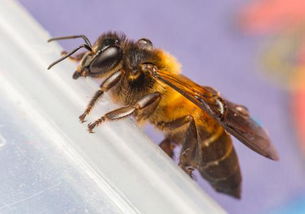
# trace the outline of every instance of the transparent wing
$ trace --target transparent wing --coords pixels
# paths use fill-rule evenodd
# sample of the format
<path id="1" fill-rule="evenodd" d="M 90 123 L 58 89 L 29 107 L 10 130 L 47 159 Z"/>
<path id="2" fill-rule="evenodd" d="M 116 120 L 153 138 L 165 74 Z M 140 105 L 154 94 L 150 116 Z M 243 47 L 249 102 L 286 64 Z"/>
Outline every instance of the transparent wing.
<path id="1" fill-rule="evenodd" d="M 173 74 L 161 71 L 153 72 L 153 77 L 158 80 L 169 86 L 191 101 L 218 121 L 225 129 L 229 133 L 234 136 L 245 145 L 254 151 L 266 157 L 274 160 L 278 160 L 278 156 L 276 151 L 272 145 L 268 136 L 264 129 L 250 117 L 248 110 L 244 106 L 233 103 L 225 99 L 215 90 L 210 87 L 201 86 L 184 76 L 179 74 Z"/>

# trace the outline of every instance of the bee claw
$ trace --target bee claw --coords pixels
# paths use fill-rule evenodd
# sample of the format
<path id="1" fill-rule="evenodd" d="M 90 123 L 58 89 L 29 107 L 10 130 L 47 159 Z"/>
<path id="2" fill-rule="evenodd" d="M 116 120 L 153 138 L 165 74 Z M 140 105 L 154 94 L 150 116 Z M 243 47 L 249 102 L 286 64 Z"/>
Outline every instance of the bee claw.
<path id="1" fill-rule="evenodd" d="M 94 123 L 89 123 L 88 125 L 88 129 L 89 133 L 94 133 L 93 130 L 95 128 L 96 124 Z"/>
<path id="2" fill-rule="evenodd" d="M 69 53 L 66 51 L 62 51 L 61 53 L 62 57 L 63 55 L 67 55 Z"/>
<path id="3" fill-rule="evenodd" d="M 194 168 L 191 166 L 186 166 L 180 163 L 178 165 L 183 169 L 186 174 L 190 176 L 190 178 L 194 179 L 193 178 L 193 174 Z"/>
<path id="4" fill-rule="evenodd" d="M 79 119 L 81 123 L 82 123 L 86 122 L 85 117 L 87 116 L 83 114 L 79 116 Z"/>

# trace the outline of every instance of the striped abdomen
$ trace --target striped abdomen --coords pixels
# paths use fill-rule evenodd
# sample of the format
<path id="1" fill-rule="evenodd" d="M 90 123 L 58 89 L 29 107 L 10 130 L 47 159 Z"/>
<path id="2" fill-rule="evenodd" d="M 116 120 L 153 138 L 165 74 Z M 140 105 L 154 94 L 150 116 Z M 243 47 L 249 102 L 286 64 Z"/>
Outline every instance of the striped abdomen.
<path id="1" fill-rule="evenodd" d="M 219 126 L 217 130 L 212 134 L 208 136 L 205 133 L 204 127 L 199 126 L 197 132 L 198 130 L 200 145 L 198 160 L 198 169 L 200 173 L 212 186 L 216 191 L 228 194 L 240 199 L 241 187 L 241 175 L 237 156 L 232 143 L 231 137 L 225 132 L 223 128 Z"/>

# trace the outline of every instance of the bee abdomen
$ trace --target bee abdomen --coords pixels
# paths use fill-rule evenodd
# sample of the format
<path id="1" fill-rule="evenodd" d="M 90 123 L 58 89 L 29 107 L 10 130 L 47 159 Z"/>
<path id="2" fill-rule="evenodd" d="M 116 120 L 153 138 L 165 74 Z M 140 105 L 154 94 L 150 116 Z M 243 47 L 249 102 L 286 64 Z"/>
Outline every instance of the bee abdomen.
<path id="1" fill-rule="evenodd" d="M 215 132 L 214 135 L 216 136 L 211 135 L 209 138 L 214 140 L 209 142 L 208 146 L 206 143 L 208 138 L 201 142 L 201 153 L 198 161 L 199 165 L 198 169 L 200 173 L 212 186 L 216 191 L 224 193 L 240 199 L 241 189 L 241 175 L 237 156 L 232 143 L 230 136 L 221 128 L 221 132 Z"/>

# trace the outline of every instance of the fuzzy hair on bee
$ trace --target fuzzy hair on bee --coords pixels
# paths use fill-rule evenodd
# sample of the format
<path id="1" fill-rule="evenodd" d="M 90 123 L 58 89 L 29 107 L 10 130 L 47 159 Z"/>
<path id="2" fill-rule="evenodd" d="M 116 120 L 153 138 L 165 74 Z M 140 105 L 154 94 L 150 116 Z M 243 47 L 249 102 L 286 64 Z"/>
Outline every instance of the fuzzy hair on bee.
<path id="1" fill-rule="evenodd" d="M 251 118 L 248 109 L 241 105 L 235 104 L 225 99 L 213 88 L 199 85 L 181 74 L 181 67 L 179 63 L 172 55 L 161 49 L 155 48 L 150 40 L 145 38 L 134 41 L 129 39 L 123 34 L 113 32 L 109 32 L 101 35 L 92 46 L 87 37 L 83 35 L 59 37 L 52 38 L 48 41 L 82 38 L 85 43 L 70 52 L 64 52 L 62 57 L 50 65 L 48 69 L 67 58 L 78 62 L 77 68 L 73 75 L 74 80 L 83 77 L 99 78 L 104 80 L 90 101 L 83 114 L 79 116 L 80 122 L 85 122 L 86 117 L 105 92 L 109 93 L 113 101 L 123 106 L 107 113 L 88 125 L 88 130 L 91 134 L 96 127 L 107 121 L 122 119 L 130 116 L 134 117 L 139 124 L 148 122 L 164 133 L 164 140 L 159 144 L 161 149 L 171 157 L 174 157 L 174 149 L 178 144 L 182 147 L 179 157 L 179 166 L 191 177 L 194 170 L 198 170 L 203 178 L 217 191 L 237 198 L 241 198 L 241 175 L 238 158 L 232 143 L 231 135 L 254 151 L 272 160 L 278 160 L 277 153 L 264 129 Z M 86 51 L 73 56 L 75 52 L 84 47 Z"/>

